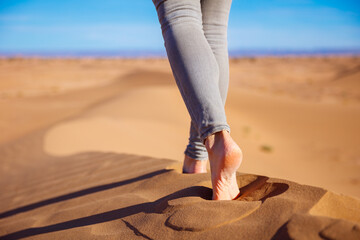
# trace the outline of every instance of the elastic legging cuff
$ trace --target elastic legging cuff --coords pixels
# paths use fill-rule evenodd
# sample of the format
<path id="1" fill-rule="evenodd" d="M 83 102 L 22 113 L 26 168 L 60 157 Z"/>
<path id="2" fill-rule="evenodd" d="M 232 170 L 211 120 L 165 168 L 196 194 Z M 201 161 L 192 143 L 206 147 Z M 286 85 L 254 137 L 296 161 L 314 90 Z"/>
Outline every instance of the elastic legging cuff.
<path id="1" fill-rule="evenodd" d="M 195 154 L 187 149 L 186 149 L 184 153 L 186 155 L 191 158 L 195 160 L 198 160 L 203 161 L 208 160 L 208 156 L 207 151 L 205 152 L 197 153 Z"/>

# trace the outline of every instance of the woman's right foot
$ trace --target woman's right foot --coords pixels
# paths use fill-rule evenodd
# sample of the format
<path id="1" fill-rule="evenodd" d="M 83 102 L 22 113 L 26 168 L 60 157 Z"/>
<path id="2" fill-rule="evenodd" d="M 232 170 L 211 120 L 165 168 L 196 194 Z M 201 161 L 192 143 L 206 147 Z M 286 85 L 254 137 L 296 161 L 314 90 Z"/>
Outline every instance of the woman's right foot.
<path id="1" fill-rule="evenodd" d="M 183 173 L 206 173 L 207 171 L 207 160 L 197 160 L 193 159 L 186 155 L 185 156 L 183 166 Z"/>
<path id="2" fill-rule="evenodd" d="M 242 160 L 242 152 L 238 145 L 235 142 L 227 131 L 223 130 L 214 134 L 210 136 L 206 139 L 205 144 L 209 155 L 213 192 L 212 200 L 232 200 L 238 196 L 240 192 L 237 184 L 236 175 L 236 170 L 240 167 Z"/>

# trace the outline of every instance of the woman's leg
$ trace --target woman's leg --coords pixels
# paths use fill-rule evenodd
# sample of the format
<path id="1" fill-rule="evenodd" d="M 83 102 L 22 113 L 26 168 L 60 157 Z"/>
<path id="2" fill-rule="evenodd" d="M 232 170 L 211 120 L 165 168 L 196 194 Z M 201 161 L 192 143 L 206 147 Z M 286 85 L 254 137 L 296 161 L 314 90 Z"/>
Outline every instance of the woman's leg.
<path id="1" fill-rule="evenodd" d="M 184 158 L 183 167 L 183 173 L 203 173 L 207 172 L 207 165 L 208 155 L 207 150 L 200 138 L 199 132 L 197 130 L 193 121 L 191 121 L 190 125 L 189 140 L 188 144 L 186 147 L 184 154 L 185 154 Z"/>
<path id="2" fill-rule="evenodd" d="M 222 0 L 218 1 L 210 0 L 201 0 L 202 16 L 203 24 L 203 28 L 205 36 L 209 44 L 216 59 L 219 69 L 219 89 L 222 100 L 224 107 L 226 101 L 229 83 L 229 61 L 227 39 L 228 20 L 231 6 L 232 0 Z"/>
<path id="3" fill-rule="evenodd" d="M 157 10 L 167 53 L 172 70 L 177 84 L 190 115 L 201 141 L 205 143 L 208 152 L 211 167 L 213 191 L 213 199 L 233 199 L 239 192 L 236 181 L 236 170 L 239 166 L 241 161 L 241 150 L 231 138 L 229 134 L 230 129 L 226 121 L 225 112 L 221 93 L 219 87 L 219 66 L 215 56 L 205 36 L 203 29 L 201 7 L 200 0 L 153 0 Z"/>
<path id="4" fill-rule="evenodd" d="M 207 0 L 201 0 L 202 22 L 204 34 L 210 46 L 218 64 L 219 72 L 219 89 L 223 105 L 225 105 L 228 90 L 229 80 L 229 60 L 227 42 L 227 31 L 229 14 L 232 0 L 223 0 L 219 1 Z M 208 154 L 205 146 L 202 142 L 193 122 L 191 121 L 189 142 L 184 153 L 185 153 L 184 167 L 187 172 L 197 173 L 206 171 L 206 163 L 198 161 L 206 161 L 208 158 Z"/>
<path id="5" fill-rule="evenodd" d="M 209 156 L 213 189 L 213 199 L 232 199 L 239 194 L 239 191 L 236 179 L 236 171 L 240 166 L 242 159 L 242 153 L 239 147 L 231 137 L 227 131 L 221 131 L 209 136 L 206 140 L 205 144 Z M 232 1 L 228 0 L 215 1 L 211 0 L 201 0 L 203 27 L 206 39 L 210 45 L 219 67 L 219 89 L 224 107 L 225 105 L 229 82 L 229 61 L 227 39 L 228 19 Z"/>
<path id="6" fill-rule="evenodd" d="M 201 7 L 200 0 L 173 0 L 159 1 L 153 0 L 160 3 L 157 8 L 159 19 L 161 26 L 168 58 L 177 84 L 192 120 L 202 142 L 210 135 L 216 132 L 223 130 L 230 131 L 226 118 L 219 87 L 219 69 L 218 64 L 210 46 L 203 32 Z"/>

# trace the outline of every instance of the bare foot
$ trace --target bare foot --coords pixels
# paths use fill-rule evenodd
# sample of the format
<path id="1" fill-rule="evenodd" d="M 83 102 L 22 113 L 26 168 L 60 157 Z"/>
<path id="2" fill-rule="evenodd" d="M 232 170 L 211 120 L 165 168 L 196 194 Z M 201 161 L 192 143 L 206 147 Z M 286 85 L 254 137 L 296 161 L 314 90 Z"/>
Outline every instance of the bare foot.
<path id="1" fill-rule="evenodd" d="M 207 160 L 197 160 L 193 159 L 186 155 L 185 156 L 183 166 L 183 173 L 205 173 L 207 172 L 206 168 L 207 164 Z"/>
<path id="2" fill-rule="evenodd" d="M 206 139 L 205 143 L 209 156 L 211 173 L 213 192 L 213 200 L 231 200 L 238 196 L 239 192 L 239 188 L 237 184 L 236 177 L 236 170 L 239 168 L 242 161 L 242 152 L 238 145 L 235 142 L 227 131 L 223 130 L 214 134 L 210 136 Z"/>

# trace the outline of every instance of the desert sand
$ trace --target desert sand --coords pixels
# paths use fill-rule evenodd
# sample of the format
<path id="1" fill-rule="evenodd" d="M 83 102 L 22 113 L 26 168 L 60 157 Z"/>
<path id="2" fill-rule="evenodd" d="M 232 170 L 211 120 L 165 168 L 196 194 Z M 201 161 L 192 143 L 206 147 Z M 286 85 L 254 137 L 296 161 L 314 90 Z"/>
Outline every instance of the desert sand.
<path id="1" fill-rule="evenodd" d="M 209 174 L 182 174 L 180 170 L 189 130 L 190 119 L 176 86 L 167 59 L 60 59 L 18 58 L 0 59 L 0 239 L 226 239 L 360 239 L 360 76 L 360 57 L 347 56 L 325 57 L 273 57 L 232 59 L 230 63 L 230 85 L 226 108 L 232 136 L 243 150 L 244 158 L 238 173 L 238 183 L 241 188 L 241 197 L 234 201 L 211 201 L 211 183 Z"/>

